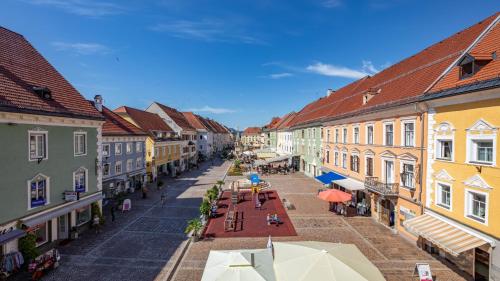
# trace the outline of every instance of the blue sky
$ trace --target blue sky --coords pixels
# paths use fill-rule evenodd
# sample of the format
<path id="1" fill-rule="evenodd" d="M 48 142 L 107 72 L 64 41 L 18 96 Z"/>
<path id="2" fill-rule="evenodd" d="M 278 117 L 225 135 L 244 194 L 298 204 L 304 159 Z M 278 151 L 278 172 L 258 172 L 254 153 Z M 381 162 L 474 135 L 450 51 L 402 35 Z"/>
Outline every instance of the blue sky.
<path id="1" fill-rule="evenodd" d="M 499 6 L 497 1 L 459 1 L 391 0 L 311 0 L 307 1 L 263 0 L 156 0 L 139 1 L 51 0 L 3 0 L 0 12 L 0 25 L 22 34 L 88 99 L 97 94 L 103 95 L 107 106 L 113 108 L 123 105 L 145 108 L 154 100 L 182 110 L 192 110 L 202 115 L 216 119 L 234 128 L 265 124 L 273 116 L 283 115 L 293 110 L 298 111 L 306 104 L 326 94 L 328 88 L 338 88 L 361 76 L 374 73 L 498 11 Z"/>

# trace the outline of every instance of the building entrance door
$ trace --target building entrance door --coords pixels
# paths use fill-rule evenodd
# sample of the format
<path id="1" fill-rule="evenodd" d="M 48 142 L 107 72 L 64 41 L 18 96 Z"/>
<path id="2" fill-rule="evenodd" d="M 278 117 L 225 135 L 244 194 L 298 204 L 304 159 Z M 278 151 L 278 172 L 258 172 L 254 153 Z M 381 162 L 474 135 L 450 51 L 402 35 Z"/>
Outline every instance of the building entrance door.
<path id="1" fill-rule="evenodd" d="M 485 281 L 489 280 L 489 263 L 490 257 L 489 253 L 479 248 L 475 248 L 475 253 L 474 280 L 477 281 Z"/>
<path id="2" fill-rule="evenodd" d="M 382 223 L 387 226 L 392 227 L 394 226 L 394 204 L 389 200 L 385 199 L 380 202 L 381 207 L 380 210 L 380 218 Z"/>
<path id="3" fill-rule="evenodd" d="M 68 214 L 61 215 L 63 216 L 58 217 L 58 239 L 68 239 L 69 237 L 69 223 Z"/>

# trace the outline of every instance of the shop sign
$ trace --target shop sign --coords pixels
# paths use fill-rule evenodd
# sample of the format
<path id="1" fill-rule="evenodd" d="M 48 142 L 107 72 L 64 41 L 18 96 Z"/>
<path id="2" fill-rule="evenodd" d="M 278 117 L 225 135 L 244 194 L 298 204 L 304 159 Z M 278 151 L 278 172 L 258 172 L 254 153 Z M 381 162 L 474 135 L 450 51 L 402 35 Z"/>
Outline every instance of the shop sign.
<path id="1" fill-rule="evenodd" d="M 416 273 L 418 273 L 420 281 L 433 281 L 432 274 L 430 269 L 430 265 L 426 263 L 416 263 L 413 276 Z"/>
<path id="2" fill-rule="evenodd" d="M 65 191 L 64 194 L 64 200 L 68 202 L 75 201 L 79 200 L 78 199 L 78 193 L 74 191 Z"/>

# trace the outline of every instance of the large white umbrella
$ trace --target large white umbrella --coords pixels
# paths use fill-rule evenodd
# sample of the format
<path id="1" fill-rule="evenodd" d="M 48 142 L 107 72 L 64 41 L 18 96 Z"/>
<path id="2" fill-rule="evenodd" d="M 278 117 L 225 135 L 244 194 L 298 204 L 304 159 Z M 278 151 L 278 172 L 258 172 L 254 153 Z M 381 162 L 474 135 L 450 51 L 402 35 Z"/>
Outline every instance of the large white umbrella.
<path id="1" fill-rule="evenodd" d="M 201 281 L 240 281 L 276 281 L 273 268 L 273 262 L 271 253 L 266 249 L 259 249 L 257 250 L 246 250 L 224 251 L 210 251 L 210 252 Z"/>
<path id="2" fill-rule="evenodd" d="M 274 252 L 274 266 L 277 280 L 297 281 L 308 280 L 323 281 L 321 280 L 338 281 L 342 280 L 357 281 L 381 281 L 385 279 L 381 273 L 359 250 L 355 245 L 351 244 L 330 243 L 324 242 L 305 241 L 303 242 L 273 242 Z"/>

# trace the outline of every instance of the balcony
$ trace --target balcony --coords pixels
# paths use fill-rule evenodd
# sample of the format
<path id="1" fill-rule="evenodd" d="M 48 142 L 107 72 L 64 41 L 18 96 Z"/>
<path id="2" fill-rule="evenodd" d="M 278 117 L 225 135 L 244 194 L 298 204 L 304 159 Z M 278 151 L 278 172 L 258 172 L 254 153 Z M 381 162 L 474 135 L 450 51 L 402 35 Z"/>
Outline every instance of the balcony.
<path id="1" fill-rule="evenodd" d="M 365 188 L 372 192 L 377 193 L 384 196 L 398 196 L 399 190 L 399 184 L 397 183 L 388 183 L 380 182 L 378 178 L 379 177 L 366 177 L 364 182 Z"/>

